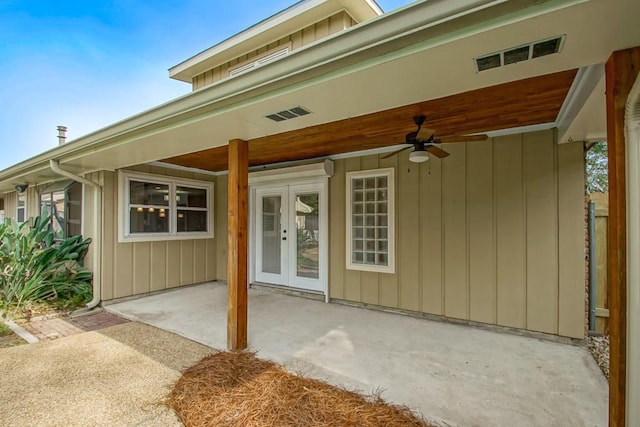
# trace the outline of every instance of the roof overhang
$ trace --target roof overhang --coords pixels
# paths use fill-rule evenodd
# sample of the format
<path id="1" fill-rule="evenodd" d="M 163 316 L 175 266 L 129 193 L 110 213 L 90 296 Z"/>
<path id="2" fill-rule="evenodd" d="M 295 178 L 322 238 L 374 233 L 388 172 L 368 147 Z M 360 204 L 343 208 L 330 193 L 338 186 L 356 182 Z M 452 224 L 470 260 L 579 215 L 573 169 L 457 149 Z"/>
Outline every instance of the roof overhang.
<path id="1" fill-rule="evenodd" d="M 255 50 L 257 46 L 265 46 L 304 28 L 311 24 L 344 10 L 358 22 L 364 22 L 381 15 L 382 11 L 375 1 L 369 0 L 303 0 L 288 8 L 239 33 L 169 69 L 169 77 L 186 82 L 191 83 L 194 77 L 221 64 L 225 63 Z"/>
<path id="2" fill-rule="evenodd" d="M 640 29 L 634 18 L 640 15 L 640 3 L 634 0 L 618 0 L 615 9 L 599 1 L 560 0 L 460 1 L 453 2 L 432 0 L 416 3 L 360 25 L 309 47 L 297 50 L 280 60 L 177 99 L 65 144 L 0 172 L 0 191 L 11 191 L 16 183 L 42 183 L 56 178 L 49 168 L 49 159 L 58 159 L 62 166 L 76 173 L 123 168 L 226 145 L 231 138 L 252 140 L 317 126 L 521 80 L 604 63 L 612 51 L 638 45 Z M 559 34 L 567 34 L 562 53 L 479 73 L 475 72 L 472 57 Z M 311 110 L 313 114 L 275 124 L 264 115 L 300 104 Z M 586 104 L 566 116 L 567 132 L 579 135 L 583 130 L 571 127 L 591 102 L 587 89 Z M 586 122 L 605 129 L 603 117 Z M 544 125 L 560 127 L 559 123 L 551 122 Z M 353 120 L 353 126 L 362 126 L 361 122 Z"/>

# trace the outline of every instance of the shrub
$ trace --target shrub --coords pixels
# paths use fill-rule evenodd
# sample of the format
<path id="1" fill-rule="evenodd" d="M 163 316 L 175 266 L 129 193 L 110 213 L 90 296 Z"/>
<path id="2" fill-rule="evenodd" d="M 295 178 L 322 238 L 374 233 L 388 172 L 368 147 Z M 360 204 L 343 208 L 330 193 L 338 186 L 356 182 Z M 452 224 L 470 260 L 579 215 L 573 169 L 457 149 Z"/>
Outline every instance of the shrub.
<path id="1" fill-rule="evenodd" d="M 25 301 L 45 301 L 49 302 L 81 298 L 86 301 L 90 298 L 92 273 L 83 266 L 83 260 L 88 250 L 91 239 L 84 239 L 80 236 L 71 237 L 59 242 L 54 241 L 54 233 L 48 229 L 48 221 L 38 217 L 31 228 L 27 223 L 16 225 L 6 222 L 0 225 L 0 302 L 7 307 L 12 306 L 18 309 Z"/>

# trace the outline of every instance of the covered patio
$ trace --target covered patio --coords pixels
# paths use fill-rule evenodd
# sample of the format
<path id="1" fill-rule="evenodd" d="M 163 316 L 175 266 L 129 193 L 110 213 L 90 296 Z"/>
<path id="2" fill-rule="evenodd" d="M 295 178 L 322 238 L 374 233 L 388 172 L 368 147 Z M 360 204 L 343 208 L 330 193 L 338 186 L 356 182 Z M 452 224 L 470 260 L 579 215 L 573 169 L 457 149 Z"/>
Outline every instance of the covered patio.
<path id="1" fill-rule="evenodd" d="M 463 425 L 522 426 L 554 425 L 599 426 L 607 424 L 608 386 L 592 357 L 584 347 L 501 331 L 406 316 L 399 314 L 324 302 L 285 294 L 269 289 L 250 288 L 249 293 L 248 346 L 261 357 L 273 360 L 296 372 L 367 393 L 383 390 L 382 397 L 391 402 L 407 405 L 438 425 L 451 426 Z M 129 319 L 146 323 L 221 350 L 226 349 L 227 288 L 224 283 L 212 282 L 108 305 L 106 310 Z"/>

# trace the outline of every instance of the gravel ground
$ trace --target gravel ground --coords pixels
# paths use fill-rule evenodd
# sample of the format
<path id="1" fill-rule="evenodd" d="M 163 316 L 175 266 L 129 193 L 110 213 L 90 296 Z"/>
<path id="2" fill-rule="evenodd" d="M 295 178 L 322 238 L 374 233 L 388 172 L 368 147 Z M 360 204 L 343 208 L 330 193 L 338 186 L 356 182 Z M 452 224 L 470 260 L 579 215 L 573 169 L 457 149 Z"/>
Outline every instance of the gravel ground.
<path id="1" fill-rule="evenodd" d="M 138 323 L 132 322 L 113 327 L 29 345 L 0 349 L 0 377 L 2 381 L 2 397 L 0 401 L 0 411 L 3 426 L 181 426 L 175 414 L 162 403 L 172 385 L 181 376 L 181 370 L 193 364 L 214 350 L 168 332 Z"/>
<path id="2" fill-rule="evenodd" d="M 588 347 L 597 363 L 607 379 L 609 378 L 609 336 L 608 335 L 604 336 L 588 336 Z"/>

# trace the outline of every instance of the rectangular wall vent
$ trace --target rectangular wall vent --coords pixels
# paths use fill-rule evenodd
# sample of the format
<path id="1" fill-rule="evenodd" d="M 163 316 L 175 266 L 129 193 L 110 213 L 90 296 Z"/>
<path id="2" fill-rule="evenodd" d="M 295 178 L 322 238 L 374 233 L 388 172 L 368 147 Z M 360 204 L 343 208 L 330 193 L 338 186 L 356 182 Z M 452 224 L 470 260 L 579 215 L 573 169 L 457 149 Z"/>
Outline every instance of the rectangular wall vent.
<path id="1" fill-rule="evenodd" d="M 564 41 L 565 35 L 534 42 L 528 44 L 506 49 L 502 51 L 489 54 L 475 59 L 476 67 L 478 72 L 500 67 L 506 65 L 525 61 L 552 54 L 559 52 Z"/>
<path id="2" fill-rule="evenodd" d="M 276 60 L 288 54 L 289 52 L 289 47 L 285 47 L 285 48 L 275 51 L 254 61 L 245 64 L 233 69 L 228 72 L 229 76 L 233 76 L 241 74 L 268 63 Z"/>
<path id="3" fill-rule="evenodd" d="M 312 112 L 301 106 L 297 106 L 292 108 L 275 113 L 267 115 L 265 117 L 277 122 L 279 122 L 310 114 Z"/>

